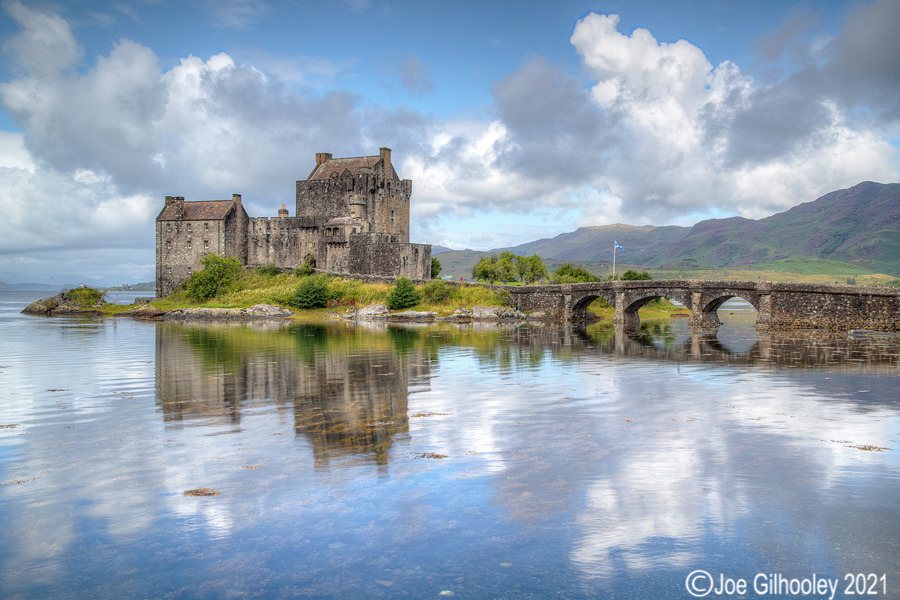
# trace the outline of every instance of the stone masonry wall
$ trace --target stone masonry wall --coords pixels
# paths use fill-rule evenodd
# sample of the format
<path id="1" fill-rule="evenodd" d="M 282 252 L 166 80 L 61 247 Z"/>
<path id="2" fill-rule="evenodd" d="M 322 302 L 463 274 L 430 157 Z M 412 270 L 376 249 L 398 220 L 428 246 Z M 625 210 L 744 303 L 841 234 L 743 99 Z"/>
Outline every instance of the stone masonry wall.
<path id="1" fill-rule="evenodd" d="M 625 312 L 631 312 L 643 302 L 653 297 L 669 297 L 680 301 L 692 311 L 692 326 L 716 326 L 715 310 L 729 297 L 745 298 L 759 310 L 757 326 L 774 330 L 795 329 L 818 329 L 841 330 L 864 329 L 883 331 L 900 331 L 900 291 L 899 287 L 726 281 L 672 281 L 625 281 L 559 285 L 504 287 L 511 295 L 511 304 L 525 311 L 541 311 L 560 319 L 571 319 L 576 316 L 576 308 L 585 306 L 590 297 L 607 297 L 616 292 L 617 321 L 627 322 Z"/>
<path id="2" fill-rule="evenodd" d="M 772 329 L 825 329 L 836 330 L 865 329 L 881 331 L 900 331 L 900 288 L 880 286 L 824 285 L 772 283 L 771 303 L 768 327 Z"/>

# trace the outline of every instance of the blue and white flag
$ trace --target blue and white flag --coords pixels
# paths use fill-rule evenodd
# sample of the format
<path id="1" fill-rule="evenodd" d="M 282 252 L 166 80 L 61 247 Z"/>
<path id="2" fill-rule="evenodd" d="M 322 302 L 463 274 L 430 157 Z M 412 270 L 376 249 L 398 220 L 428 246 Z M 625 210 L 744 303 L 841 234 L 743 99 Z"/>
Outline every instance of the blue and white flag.
<path id="1" fill-rule="evenodd" d="M 619 245 L 617 241 L 614 241 L 614 247 L 617 249 L 622 249 L 624 248 L 620 245 Z"/>

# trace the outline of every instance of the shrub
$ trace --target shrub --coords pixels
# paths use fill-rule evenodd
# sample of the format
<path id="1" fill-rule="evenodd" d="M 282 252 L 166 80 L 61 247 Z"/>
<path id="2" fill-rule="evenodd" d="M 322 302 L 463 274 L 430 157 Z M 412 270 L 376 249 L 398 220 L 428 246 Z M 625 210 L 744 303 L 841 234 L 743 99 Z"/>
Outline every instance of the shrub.
<path id="1" fill-rule="evenodd" d="M 553 275 L 553 280 L 558 283 L 579 283 L 599 281 L 602 280 L 582 267 L 576 267 L 569 263 L 565 263 L 556 270 Z"/>
<path id="2" fill-rule="evenodd" d="M 104 293 L 89 287 L 82 287 L 84 288 L 79 288 L 68 290 L 67 297 L 76 304 L 83 307 L 96 305 L 101 302 Z"/>
<path id="3" fill-rule="evenodd" d="M 628 270 L 620 276 L 622 280 L 652 280 L 652 278 L 648 272 L 644 271 L 640 272 L 633 270 Z"/>
<path id="4" fill-rule="evenodd" d="M 257 267 L 256 272 L 263 275 L 267 275 L 274 276 L 279 274 L 279 270 L 277 266 L 273 263 L 266 264 L 268 265 Z"/>
<path id="5" fill-rule="evenodd" d="M 323 274 L 319 274 L 302 278 L 296 289 L 290 305 L 303 309 L 320 308 L 326 307 L 329 299 L 329 294 L 327 276 Z"/>
<path id="6" fill-rule="evenodd" d="M 436 279 L 439 275 L 441 271 L 442 267 L 440 261 L 436 258 L 432 257 L 431 262 L 431 278 Z"/>
<path id="7" fill-rule="evenodd" d="M 208 254 L 201 257 L 202 270 L 193 272 L 184 285 L 189 298 L 196 302 L 203 302 L 215 297 L 221 293 L 231 290 L 241 273 L 242 269 L 241 263 L 234 257 L 224 257 L 213 254 Z"/>
<path id="8" fill-rule="evenodd" d="M 399 277 L 396 281 L 395 285 L 388 297 L 387 302 L 388 307 L 392 310 L 408 308 L 417 304 L 420 302 L 420 297 L 413 284 L 407 277 Z"/>
<path id="9" fill-rule="evenodd" d="M 307 257 L 307 258 L 302 265 L 294 270 L 293 274 L 298 277 L 304 277 L 312 274 L 313 271 L 311 258 Z"/>
<path id="10" fill-rule="evenodd" d="M 450 291 L 444 281 L 431 281 L 424 285 L 422 292 L 425 302 L 432 304 L 438 304 L 446 302 L 450 296 Z"/>

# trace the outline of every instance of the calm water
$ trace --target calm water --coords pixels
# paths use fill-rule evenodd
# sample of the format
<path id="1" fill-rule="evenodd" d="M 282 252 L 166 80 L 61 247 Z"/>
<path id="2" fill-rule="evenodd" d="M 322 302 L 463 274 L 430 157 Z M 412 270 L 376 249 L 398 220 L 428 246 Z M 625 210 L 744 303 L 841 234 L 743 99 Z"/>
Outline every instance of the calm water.
<path id="1" fill-rule="evenodd" d="M 821 335 L 756 335 L 752 315 L 735 304 L 719 310 L 725 323 L 716 336 L 690 335 L 683 319 L 627 336 L 602 325 L 581 329 L 480 325 L 415 327 L 156 324 L 131 320 L 27 317 L 17 312 L 40 294 L 6 293 L 0 304 L 0 598 L 41 598 L 689 598 L 685 578 L 697 569 L 750 584 L 746 598 L 824 598 L 820 595 L 757 593 L 751 585 L 759 572 L 796 579 L 840 579 L 836 598 L 847 598 L 845 574 L 875 574 L 878 582 L 861 597 L 900 598 L 900 346 L 894 338 Z M 217 496 L 187 497 L 185 491 L 211 487 Z"/>

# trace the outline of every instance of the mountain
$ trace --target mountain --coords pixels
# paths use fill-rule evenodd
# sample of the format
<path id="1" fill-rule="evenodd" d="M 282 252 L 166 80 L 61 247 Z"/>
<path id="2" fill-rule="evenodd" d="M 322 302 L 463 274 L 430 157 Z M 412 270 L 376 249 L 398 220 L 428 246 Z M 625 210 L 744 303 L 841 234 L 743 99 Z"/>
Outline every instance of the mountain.
<path id="1" fill-rule="evenodd" d="M 56 285 L 37 283 L 5 283 L 0 280 L 0 291 L 29 291 L 52 292 L 58 292 L 61 288 L 60 286 Z"/>
<path id="2" fill-rule="evenodd" d="M 432 256 L 446 252 L 453 251 L 451 248 L 446 247 L 438 245 L 432 245 Z"/>
<path id="3" fill-rule="evenodd" d="M 760 220 L 737 217 L 702 221 L 692 227 L 612 225 L 580 228 L 576 231 L 511 247 L 487 251 L 447 251 L 441 253 L 442 274 L 467 276 L 481 257 L 507 250 L 519 255 L 537 254 L 546 260 L 581 262 L 611 262 L 613 245 L 616 240 L 623 248 L 616 253 L 618 263 L 653 267 L 684 264 L 703 265 L 722 268 L 747 268 L 763 263 L 786 266 L 810 262 L 802 257 L 818 260 L 815 268 L 846 270 L 848 265 L 839 268 L 838 263 L 846 263 L 900 277 L 900 185 L 863 182 L 851 188 L 832 192 L 812 201 Z"/>
<path id="4" fill-rule="evenodd" d="M 686 236 L 646 258 L 646 264 L 655 266 L 676 263 L 689 259 L 708 265 L 733 268 L 751 266 L 757 263 L 802 256 L 839 261 L 865 267 L 881 273 L 900 275 L 900 184 L 886 184 L 863 182 L 851 188 L 832 192 L 812 201 L 760 220 L 754 220 L 737 217 L 703 221 L 695 225 Z"/>
<path id="5" fill-rule="evenodd" d="M 674 226 L 657 227 L 648 225 L 640 226 L 616 224 L 603 226 L 583 227 L 573 232 L 561 234 L 553 238 L 542 239 L 515 247 L 492 250 L 491 254 L 507 250 L 519 255 L 528 255 L 537 254 L 543 258 L 567 261 L 612 261 L 614 243 L 618 242 L 623 248 L 616 253 L 616 259 L 636 263 L 642 263 L 668 246 L 689 234 L 691 228 Z"/>

